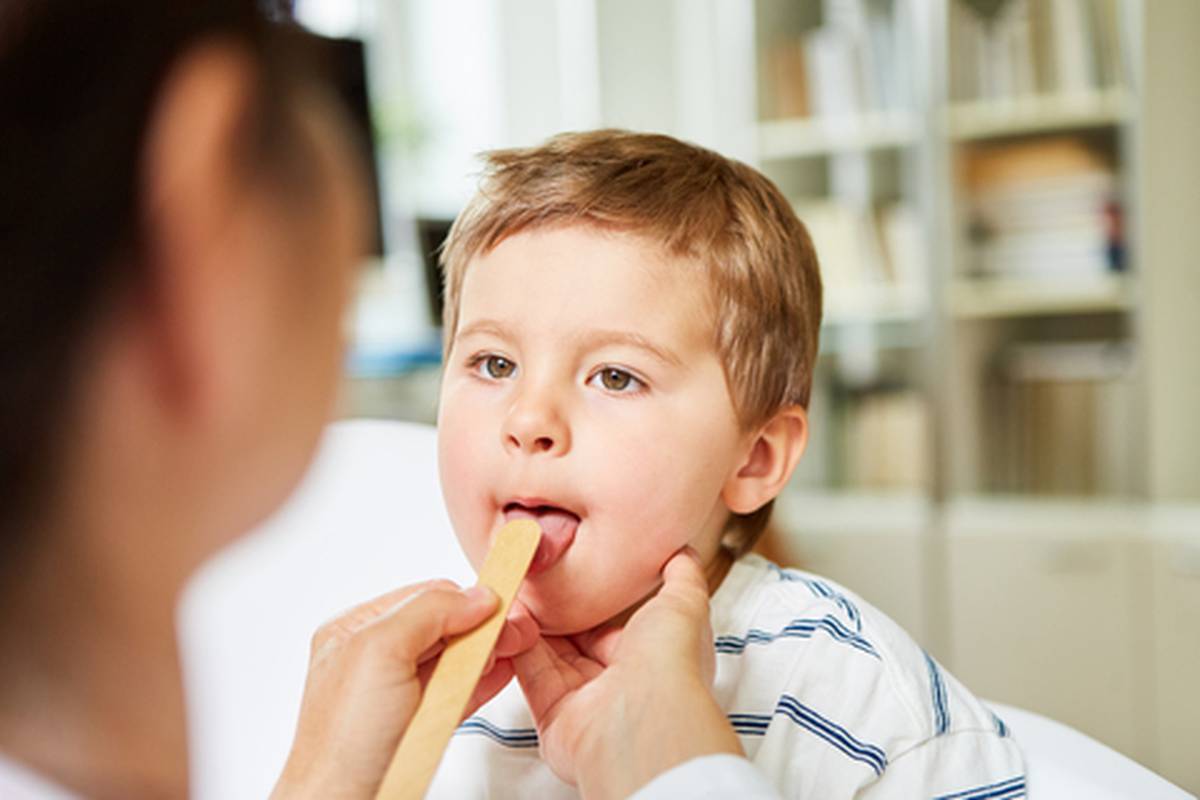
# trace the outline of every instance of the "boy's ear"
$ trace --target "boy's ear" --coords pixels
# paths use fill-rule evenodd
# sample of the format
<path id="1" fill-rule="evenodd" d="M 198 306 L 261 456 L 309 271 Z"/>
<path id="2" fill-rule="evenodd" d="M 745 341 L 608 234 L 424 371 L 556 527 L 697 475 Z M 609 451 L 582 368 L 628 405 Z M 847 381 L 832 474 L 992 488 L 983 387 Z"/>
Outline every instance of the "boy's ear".
<path id="1" fill-rule="evenodd" d="M 755 434 L 745 459 L 738 469 L 726 482 L 722 491 L 722 499 L 731 512 L 738 514 L 748 514 L 756 511 L 777 496 L 788 482 L 807 445 L 808 435 L 807 411 L 799 406 L 790 406 L 781 410 Z"/>

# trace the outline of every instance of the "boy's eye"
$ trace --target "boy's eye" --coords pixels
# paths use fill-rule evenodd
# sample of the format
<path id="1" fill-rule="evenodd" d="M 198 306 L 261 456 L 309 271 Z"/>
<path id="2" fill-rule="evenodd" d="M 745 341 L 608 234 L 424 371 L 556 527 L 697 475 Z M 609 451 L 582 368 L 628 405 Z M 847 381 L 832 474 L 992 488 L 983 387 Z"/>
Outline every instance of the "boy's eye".
<path id="1" fill-rule="evenodd" d="M 600 385 L 606 390 L 613 392 L 626 392 L 635 391 L 642 387 L 642 382 L 627 371 L 613 367 L 605 367 L 592 377 L 591 382 L 599 381 Z"/>
<path id="2" fill-rule="evenodd" d="M 510 377 L 514 374 L 516 367 L 515 363 L 501 356 L 492 355 L 485 357 L 482 361 L 481 365 L 487 376 L 496 379 L 502 379 Z"/>

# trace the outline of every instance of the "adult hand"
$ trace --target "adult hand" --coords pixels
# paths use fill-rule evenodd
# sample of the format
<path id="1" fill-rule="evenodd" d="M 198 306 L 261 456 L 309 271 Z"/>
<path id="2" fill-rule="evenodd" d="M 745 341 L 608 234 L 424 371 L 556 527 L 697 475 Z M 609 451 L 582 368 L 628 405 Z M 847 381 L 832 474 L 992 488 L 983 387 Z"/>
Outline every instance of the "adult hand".
<path id="1" fill-rule="evenodd" d="M 715 662 L 710 624 L 707 581 L 695 553 L 688 548 L 675 555 L 663 569 L 663 587 L 631 617 L 623 629 L 604 629 L 569 638 L 545 636 L 512 661 L 538 728 L 542 756 L 561 779 L 577 785 L 585 798 L 626 797 L 665 770 L 699 756 L 720 753 L 742 754 L 741 745 L 711 692 Z"/>
<path id="2" fill-rule="evenodd" d="M 426 682 L 447 638 L 476 628 L 494 612 L 499 601 L 493 592 L 481 586 L 464 591 L 449 581 L 432 581 L 391 592 L 354 608 L 319 628 L 312 641 L 310 664 L 295 740 L 273 798 L 373 798 L 407 725 L 416 710 Z M 467 709 L 468 715 L 502 689 L 513 677 L 512 657 L 536 642 L 537 624 L 520 608 L 505 623 L 491 661 Z"/>

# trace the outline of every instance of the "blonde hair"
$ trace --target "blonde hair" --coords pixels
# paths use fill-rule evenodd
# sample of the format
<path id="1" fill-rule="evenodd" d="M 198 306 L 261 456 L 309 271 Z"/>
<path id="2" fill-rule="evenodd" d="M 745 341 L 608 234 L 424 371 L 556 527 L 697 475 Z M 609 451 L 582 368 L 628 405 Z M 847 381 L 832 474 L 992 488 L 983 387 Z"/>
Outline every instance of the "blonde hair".
<path id="1" fill-rule="evenodd" d="M 700 262 L 706 269 L 711 289 L 715 347 L 723 364 L 730 394 L 741 424 L 748 430 L 767 421 L 784 406 L 808 406 L 818 345 L 822 292 L 817 258 L 807 231 L 777 187 L 758 171 L 706 149 L 667 136 L 614 130 L 559 134 L 538 147 L 487 152 L 479 190 L 454 223 L 441 256 L 446 285 L 444 321 L 446 354 L 453 346 L 463 282 L 470 261 L 516 233 L 544 227 L 583 224 L 636 234 L 661 247 L 666 254 Z M 750 548 L 765 527 L 773 502 L 753 513 L 732 517 L 725 542 L 738 555 Z"/>

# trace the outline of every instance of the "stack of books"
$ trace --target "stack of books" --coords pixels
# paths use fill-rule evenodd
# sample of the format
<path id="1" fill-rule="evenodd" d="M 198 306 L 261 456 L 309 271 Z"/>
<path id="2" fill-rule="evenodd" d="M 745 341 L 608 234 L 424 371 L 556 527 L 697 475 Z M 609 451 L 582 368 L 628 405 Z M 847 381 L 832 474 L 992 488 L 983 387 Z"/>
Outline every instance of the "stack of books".
<path id="1" fill-rule="evenodd" d="M 971 277 L 1029 280 L 1082 281 L 1118 272 L 1124 266 L 1120 203 L 1116 173 L 1104 155 L 1082 138 L 1061 135 L 1022 142 L 974 147 L 963 154 L 964 181 L 969 192 L 969 233 L 971 258 L 966 270 Z"/>

